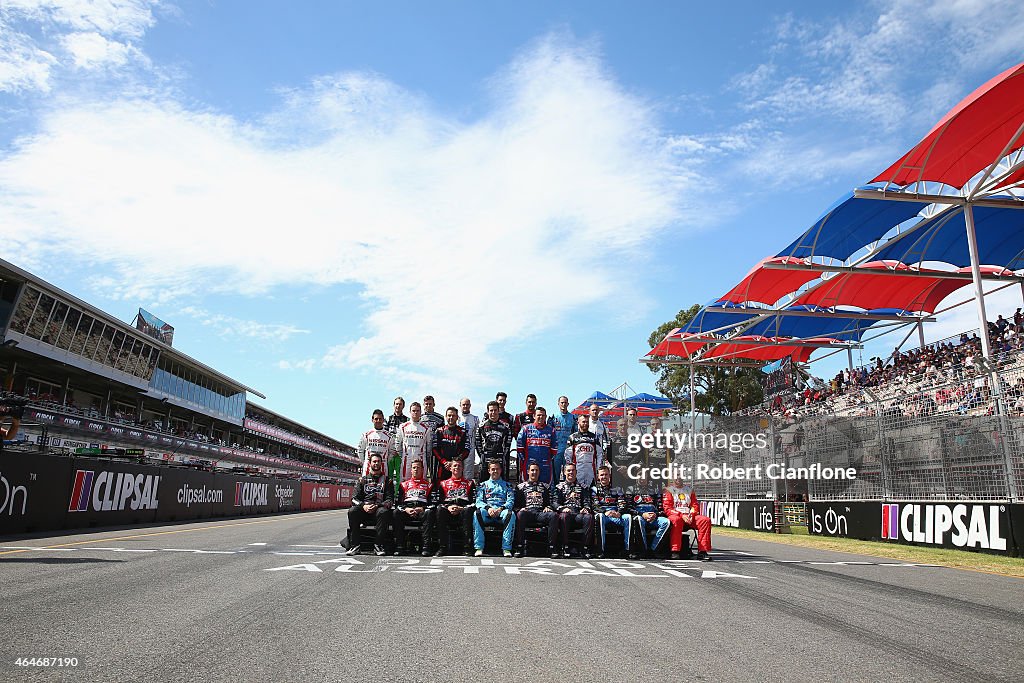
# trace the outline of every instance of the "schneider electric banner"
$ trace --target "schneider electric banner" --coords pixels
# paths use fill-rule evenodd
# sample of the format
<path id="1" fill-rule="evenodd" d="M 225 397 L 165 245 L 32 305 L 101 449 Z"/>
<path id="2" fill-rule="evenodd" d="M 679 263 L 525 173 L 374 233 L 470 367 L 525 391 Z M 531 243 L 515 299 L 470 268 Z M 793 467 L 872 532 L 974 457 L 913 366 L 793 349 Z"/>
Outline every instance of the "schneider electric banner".
<path id="1" fill-rule="evenodd" d="M 1022 518 L 1021 505 L 951 501 L 947 502 L 896 501 L 880 502 L 813 501 L 808 504 L 808 528 L 810 534 L 897 543 L 973 550 L 992 553 L 1019 555 L 1022 549 L 1019 539 L 1012 536 L 1011 513 L 1016 520 Z"/>
<path id="2" fill-rule="evenodd" d="M 82 528 L 271 513 L 301 510 L 303 485 L 297 480 L 250 477 L 181 468 L 143 465 L 102 458 L 19 454 L 17 458 L 0 458 L 0 535 L 66 528 Z"/>
<path id="3" fill-rule="evenodd" d="M 710 518 L 713 526 L 737 528 L 775 533 L 775 514 L 774 501 L 740 500 L 713 500 L 709 499 L 701 501 L 701 512 Z"/>

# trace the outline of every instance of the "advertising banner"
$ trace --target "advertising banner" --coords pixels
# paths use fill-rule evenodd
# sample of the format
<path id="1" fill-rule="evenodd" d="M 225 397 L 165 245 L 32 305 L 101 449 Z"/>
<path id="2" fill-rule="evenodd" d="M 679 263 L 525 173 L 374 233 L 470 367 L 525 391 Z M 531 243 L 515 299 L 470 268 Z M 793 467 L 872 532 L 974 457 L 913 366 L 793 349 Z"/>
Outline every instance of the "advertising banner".
<path id="1" fill-rule="evenodd" d="M 160 499 L 165 490 L 160 483 L 167 469 L 102 459 L 84 458 L 73 458 L 71 464 L 70 489 L 63 507 L 67 514 L 65 526 L 69 528 L 145 523 L 155 521 Z"/>
<path id="2" fill-rule="evenodd" d="M 770 500 L 709 500 L 701 500 L 701 512 L 710 518 L 713 526 L 736 528 L 774 533 L 776 528 L 774 501 Z"/>
<path id="3" fill-rule="evenodd" d="M 157 521 L 172 521 L 207 518 L 224 514 L 224 502 L 228 494 L 222 486 L 217 486 L 217 477 L 213 473 L 187 468 L 168 467 L 161 469 L 163 473 L 162 484 L 163 492 L 157 514 Z"/>
<path id="4" fill-rule="evenodd" d="M 301 510 L 310 510 L 331 509 L 347 507 L 351 505 L 353 487 L 309 482 L 302 482 Z"/>
<path id="5" fill-rule="evenodd" d="M 21 533 L 63 528 L 67 505 L 71 466 L 71 458 L 18 453 L 20 454 L 0 456 L 0 534 Z"/>
<path id="6" fill-rule="evenodd" d="M 1017 547 L 1011 534 L 1010 507 L 1018 507 L 1000 503 L 905 501 L 873 502 L 813 501 L 808 504 L 808 527 L 811 534 L 918 545 L 974 550 L 999 554 L 1015 554 Z"/>

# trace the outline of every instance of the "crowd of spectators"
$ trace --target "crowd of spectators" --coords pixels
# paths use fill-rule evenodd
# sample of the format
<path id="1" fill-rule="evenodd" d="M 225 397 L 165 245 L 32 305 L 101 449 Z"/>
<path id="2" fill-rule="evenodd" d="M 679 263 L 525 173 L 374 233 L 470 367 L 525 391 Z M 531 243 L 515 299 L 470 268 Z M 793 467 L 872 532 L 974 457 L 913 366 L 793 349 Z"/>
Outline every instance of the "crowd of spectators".
<path id="1" fill-rule="evenodd" d="M 114 422 L 129 427 L 144 429 L 192 441 L 211 444 L 323 467 L 337 467 L 337 462 L 322 455 L 298 452 L 290 452 L 283 447 L 279 449 L 262 447 L 254 442 L 240 443 L 235 439 L 215 438 L 207 431 L 192 428 L 186 423 L 169 424 L 160 419 L 137 420 L 135 414 L 114 408 L 109 415 L 104 415 L 95 405 L 84 408 L 78 406 L 70 394 L 64 400 L 51 393 L 40 393 L 30 391 L 24 396 L 30 404 L 44 410 L 51 410 L 78 415 L 86 418 Z M 225 433 L 224 436 L 236 436 Z M 311 439 L 312 435 L 304 435 Z M 255 419 L 252 415 L 246 416 Z"/>
<path id="2" fill-rule="evenodd" d="M 896 349 L 888 359 L 872 358 L 870 364 L 852 370 L 844 369 L 827 382 L 813 378 L 799 383 L 796 391 L 782 392 L 749 413 L 767 410 L 772 413 L 795 417 L 820 414 L 871 415 L 883 403 L 882 410 L 895 410 L 907 417 L 941 414 L 991 414 L 994 410 L 990 370 L 999 371 L 1001 388 L 1009 409 L 1018 414 L 1024 414 L 1024 322 L 1024 313 L 1019 307 L 1010 320 L 1000 315 L 989 326 L 994 368 L 988 367 L 982 360 L 981 340 L 977 332 L 965 332 L 957 336 L 905 352 Z"/>

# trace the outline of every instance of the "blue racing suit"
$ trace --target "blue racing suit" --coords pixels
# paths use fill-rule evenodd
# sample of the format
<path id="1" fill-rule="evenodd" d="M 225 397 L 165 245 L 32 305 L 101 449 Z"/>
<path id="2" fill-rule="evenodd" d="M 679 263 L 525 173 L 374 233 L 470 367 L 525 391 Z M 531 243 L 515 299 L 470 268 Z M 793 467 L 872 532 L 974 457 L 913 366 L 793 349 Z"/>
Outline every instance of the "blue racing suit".
<path id="1" fill-rule="evenodd" d="M 554 458 L 553 486 L 564 479 L 563 469 L 565 462 L 565 452 L 568 440 L 571 434 L 577 431 L 576 416 L 570 412 L 556 413 L 547 420 L 554 430 L 557 452 Z"/>
<path id="2" fill-rule="evenodd" d="M 503 525 L 502 547 L 503 551 L 512 549 L 515 526 L 515 515 L 513 511 L 515 500 L 514 487 L 503 479 L 494 480 L 488 479 L 478 486 L 476 500 L 476 514 L 474 518 L 474 546 L 476 550 L 483 550 L 485 543 L 483 526 L 487 525 L 492 526 Z M 502 508 L 499 518 L 490 517 L 487 513 L 487 508 Z"/>

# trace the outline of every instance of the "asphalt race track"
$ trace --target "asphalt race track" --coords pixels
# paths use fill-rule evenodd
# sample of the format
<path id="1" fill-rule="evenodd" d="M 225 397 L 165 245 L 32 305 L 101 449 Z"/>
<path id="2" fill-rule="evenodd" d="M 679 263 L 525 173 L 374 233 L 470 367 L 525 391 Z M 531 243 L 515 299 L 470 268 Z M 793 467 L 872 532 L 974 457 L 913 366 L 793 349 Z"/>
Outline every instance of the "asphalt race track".
<path id="1" fill-rule="evenodd" d="M 345 558 L 336 544 L 346 524 L 344 510 L 40 537 L 0 539 L 0 670 L 7 680 L 397 681 L 700 680 L 1020 680 L 1024 669 L 1024 580 L 725 537 L 717 538 L 713 562 L 649 562 L 479 558 Z M 18 658 L 77 657 L 78 667 L 16 667 Z"/>

